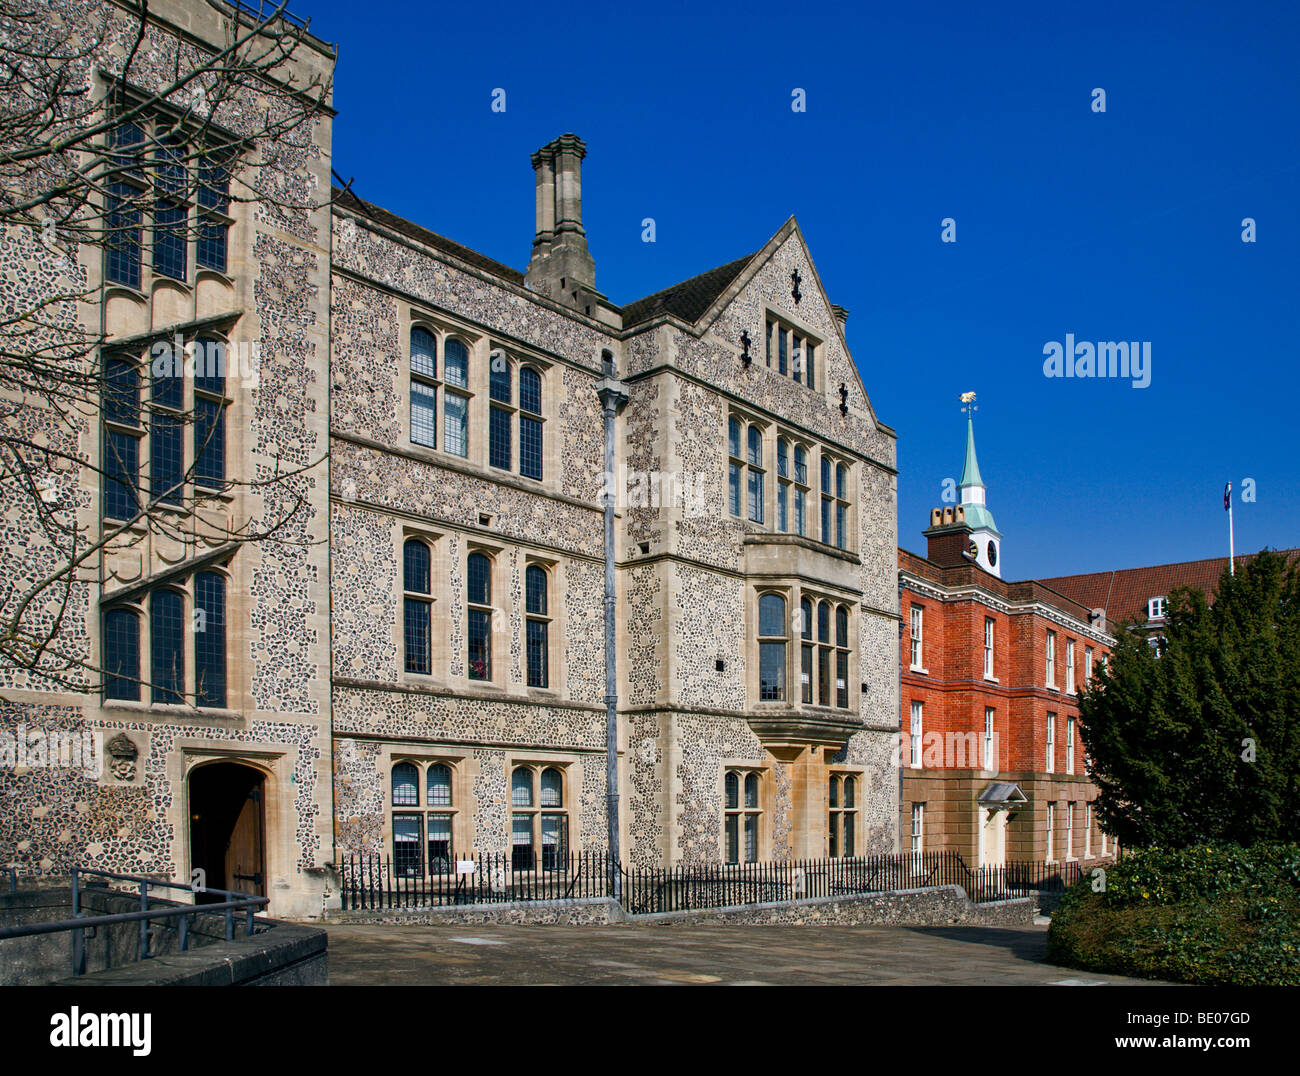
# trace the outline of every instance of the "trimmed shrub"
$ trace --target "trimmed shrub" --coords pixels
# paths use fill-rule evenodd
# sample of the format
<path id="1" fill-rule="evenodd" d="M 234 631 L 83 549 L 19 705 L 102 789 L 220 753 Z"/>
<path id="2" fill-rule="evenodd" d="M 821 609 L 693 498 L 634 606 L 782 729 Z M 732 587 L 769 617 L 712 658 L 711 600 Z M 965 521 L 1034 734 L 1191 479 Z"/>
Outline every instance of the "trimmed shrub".
<path id="1" fill-rule="evenodd" d="M 1049 929 L 1049 960 L 1085 970 L 1186 982 L 1229 985 L 1300 985 L 1300 844 L 1267 844 L 1244 848 L 1233 845 L 1210 845 L 1177 850 L 1139 850 L 1105 871 L 1105 892 L 1094 892 L 1091 878 L 1084 878 L 1064 894 Z"/>

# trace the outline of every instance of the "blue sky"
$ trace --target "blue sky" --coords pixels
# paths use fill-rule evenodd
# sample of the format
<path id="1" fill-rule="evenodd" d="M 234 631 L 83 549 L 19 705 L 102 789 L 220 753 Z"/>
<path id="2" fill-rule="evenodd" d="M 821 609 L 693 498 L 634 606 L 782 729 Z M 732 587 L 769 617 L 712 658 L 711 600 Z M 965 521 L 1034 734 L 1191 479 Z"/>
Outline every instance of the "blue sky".
<path id="1" fill-rule="evenodd" d="M 630 5 L 607 12 L 574 5 L 367 3 L 293 0 L 316 34 L 337 44 L 335 166 L 360 196 L 522 270 L 535 226 L 530 152 L 565 130 L 585 139 L 584 212 L 600 290 L 620 304 L 757 249 L 795 213 L 831 299 L 851 310 L 846 335 L 878 415 L 898 431 L 900 544 L 916 550 L 945 478 L 959 476 L 964 439 L 959 393 L 978 391 L 977 443 L 991 508 L 1004 535 L 1004 577 L 1027 578 L 1226 554 L 1222 483 L 1254 479 L 1257 500 L 1234 505 L 1238 552 L 1300 545 L 1297 396 L 1300 327 L 1300 15 L 1295 4 L 1051 4 L 826 6 L 806 2 Z M 1045 378 L 1043 346 L 1070 333 L 1079 341 L 1151 341 L 1151 383 Z M 942 218 L 956 219 L 956 243 L 940 242 Z M 657 243 L 641 242 L 642 218 L 656 219 Z M 793 88 L 806 89 L 807 112 L 791 111 Z M 1257 242 L 1241 242 L 1244 217 L 1256 220 Z M 490 111 L 494 88 L 506 89 L 506 112 Z M 1106 90 L 1106 112 L 1091 110 L 1095 87 Z"/>

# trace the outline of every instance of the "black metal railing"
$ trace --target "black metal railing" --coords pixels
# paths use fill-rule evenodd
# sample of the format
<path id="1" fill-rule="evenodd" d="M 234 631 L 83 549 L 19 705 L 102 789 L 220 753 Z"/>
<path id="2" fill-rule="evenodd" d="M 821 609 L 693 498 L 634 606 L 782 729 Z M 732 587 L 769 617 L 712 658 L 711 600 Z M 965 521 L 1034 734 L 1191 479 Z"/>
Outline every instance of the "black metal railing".
<path id="1" fill-rule="evenodd" d="M 139 943 L 135 959 L 144 960 L 152 956 L 152 923 L 160 920 L 175 927 L 179 951 L 188 951 L 195 916 L 222 914 L 225 940 L 235 938 L 235 914 L 240 912 L 242 932 L 249 936 L 255 934 L 255 910 L 269 904 L 269 898 L 214 888 L 198 889 L 193 885 L 74 866 L 71 871 L 71 919 L 0 928 L 0 939 L 51 933 L 68 932 L 71 938 L 73 975 L 85 975 L 87 930 L 93 937 L 100 927 L 129 922 L 139 923 Z M 99 913 L 83 908 L 83 892 L 92 886 L 102 893 L 138 896 L 140 910 L 120 913 Z M 202 904 L 151 904 L 157 897 L 150 892 L 155 889 L 179 891 L 191 895 L 219 896 L 226 899 Z M 136 886 L 134 894 L 120 887 L 109 887 L 114 882 Z M 100 879 L 100 884 L 89 882 L 83 887 L 82 878 Z M 12 876 L 11 887 L 16 892 L 16 874 Z"/>
<path id="2" fill-rule="evenodd" d="M 981 903 L 1045 893 L 1061 893 L 1090 870 L 1108 860 L 1021 863 L 971 868 L 955 850 L 924 853 L 898 853 L 849 858 L 791 860 L 736 864 L 687 863 L 671 867 L 620 867 L 621 902 L 633 915 L 884 892 L 949 885 L 959 885 L 973 902 Z M 420 876 L 394 866 L 391 857 L 378 854 L 350 855 L 340 863 L 342 910 L 416 909 L 461 904 L 484 904 L 611 897 L 613 868 L 607 853 L 596 851 L 555 858 L 546 869 L 523 869 L 507 854 L 482 854 L 448 864 L 446 872 Z"/>
<path id="3" fill-rule="evenodd" d="M 610 890 L 610 858 L 602 852 L 586 852 L 564 856 L 549 856 L 543 861 L 524 868 L 512 855 L 485 853 L 445 862 L 446 870 L 428 874 L 418 874 L 400 862 L 395 869 L 391 856 L 375 854 L 349 855 L 340 862 L 342 910 L 434 907 L 459 904 L 482 904 L 608 897 Z"/>

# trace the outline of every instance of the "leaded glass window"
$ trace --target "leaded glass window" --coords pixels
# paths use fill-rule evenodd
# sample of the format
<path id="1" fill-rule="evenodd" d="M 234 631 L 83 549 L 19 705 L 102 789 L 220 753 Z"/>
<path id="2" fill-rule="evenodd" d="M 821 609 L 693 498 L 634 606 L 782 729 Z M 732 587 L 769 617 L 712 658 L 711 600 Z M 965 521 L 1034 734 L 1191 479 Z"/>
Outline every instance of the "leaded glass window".
<path id="1" fill-rule="evenodd" d="M 182 595 L 176 591 L 164 589 L 154 591 L 150 596 L 151 662 L 152 702 L 156 704 L 180 704 L 184 702 L 185 677 L 184 644 L 185 630 L 184 603 Z"/>
<path id="2" fill-rule="evenodd" d="M 546 570 L 539 565 L 531 564 L 526 568 L 526 588 L 527 682 L 530 687 L 545 688 L 549 686 L 549 627 L 548 604 L 548 579 Z"/>
<path id="3" fill-rule="evenodd" d="M 783 596 L 769 592 L 759 597 L 759 628 L 758 632 L 760 688 L 759 693 L 760 701 L 781 701 L 785 700 L 787 636 L 786 625 L 786 602 Z"/>
<path id="4" fill-rule="evenodd" d="M 140 697 L 140 617 L 134 610 L 120 608 L 106 610 L 104 617 L 103 665 L 105 670 L 104 685 L 104 696 L 108 699 L 139 701 Z"/>
<path id="5" fill-rule="evenodd" d="M 428 675 L 431 671 L 431 631 L 432 609 L 431 580 L 431 549 L 422 539 L 412 538 L 404 542 L 403 553 L 404 626 L 405 672 Z"/>
<path id="6" fill-rule="evenodd" d="M 195 618 L 195 682 L 196 704 L 201 707 L 225 708 L 226 704 L 226 586 L 224 577 L 214 572 L 199 572 L 195 577 L 195 608 L 198 614 Z"/>
<path id="7" fill-rule="evenodd" d="M 491 562 L 485 554 L 475 553 L 469 556 L 467 563 L 468 591 L 468 654 L 469 676 L 471 680 L 491 681 L 492 677 L 492 656 L 491 633 L 493 611 L 491 605 Z"/>

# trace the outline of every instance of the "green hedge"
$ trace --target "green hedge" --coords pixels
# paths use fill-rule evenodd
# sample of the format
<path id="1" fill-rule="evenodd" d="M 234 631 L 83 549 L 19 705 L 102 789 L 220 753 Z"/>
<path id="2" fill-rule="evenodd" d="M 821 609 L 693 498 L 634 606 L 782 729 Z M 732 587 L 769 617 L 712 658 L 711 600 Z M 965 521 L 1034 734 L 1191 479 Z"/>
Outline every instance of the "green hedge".
<path id="1" fill-rule="evenodd" d="M 1049 929 L 1049 960 L 1085 970 L 1208 984 L 1259 985 L 1300 985 L 1300 844 L 1266 844 L 1245 848 L 1233 845 L 1200 846 L 1177 851 L 1139 850 L 1105 871 L 1105 892 L 1094 892 L 1092 878 L 1085 877 L 1064 895 Z"/>

